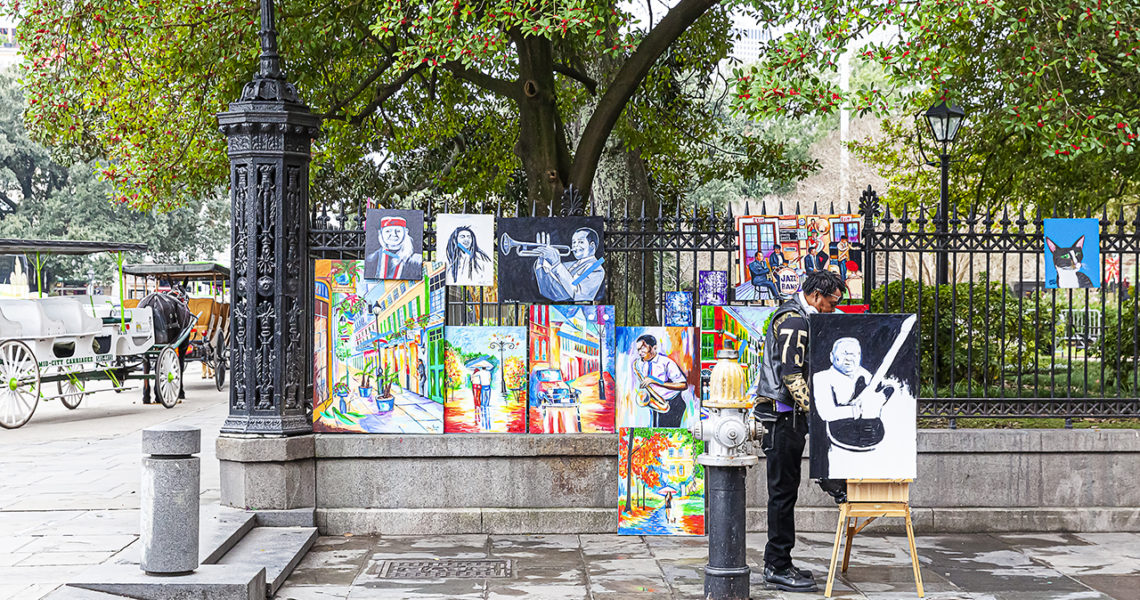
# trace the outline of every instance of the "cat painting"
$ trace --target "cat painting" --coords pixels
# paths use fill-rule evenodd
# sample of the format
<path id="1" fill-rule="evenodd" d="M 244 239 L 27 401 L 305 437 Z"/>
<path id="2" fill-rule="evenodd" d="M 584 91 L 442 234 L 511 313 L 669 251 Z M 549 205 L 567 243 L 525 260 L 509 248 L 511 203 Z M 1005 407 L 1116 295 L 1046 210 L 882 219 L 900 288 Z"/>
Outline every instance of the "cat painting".
<path id="1" fill-rule="evenodd" d="M 1045 267 L 1045 287 L 1052 289 L 1085 289 L 1099 287 L 1100 277 L 1099 220 L 1090 218 L 1086 219 L 1044 219 Z"/>
<path id="2" fill-rule="evenodd" d="M 1048 237 L 1044 238 L 1052 254 L 1053 264 L 1057 272 L 1057 288 L 1093 288 L 1092 280 L 1085 273 L 1081 272 L 1083 256 L 1083 247 L 1085 236 L 1080 236 L 1072 246 L 1065 247 L 1059 246 Z"/>

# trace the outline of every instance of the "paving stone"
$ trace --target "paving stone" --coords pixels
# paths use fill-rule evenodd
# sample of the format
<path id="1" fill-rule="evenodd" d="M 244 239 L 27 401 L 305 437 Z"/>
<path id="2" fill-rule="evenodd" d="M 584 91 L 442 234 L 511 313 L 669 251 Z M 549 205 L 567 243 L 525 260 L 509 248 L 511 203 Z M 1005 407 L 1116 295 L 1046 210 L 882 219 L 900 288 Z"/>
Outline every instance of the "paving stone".
<path id="1" fill-rule="evenodd" d="M 39 566 L 62 565 L 87 565 L 103 563 L 112 557 L 116 552 L 38 552 L 30 555 L 16 564 L 20 566 Z"/>
<path id="2" fill-rule="evenodd" d="M 294 585 L 286 584 L 277 593 L 274 600 L 347 600 L 352 587 L 347 585 Z"/>
<path id="3" fill-rule="evenodd" d="M 1106 575 L 1083 575 L 1078 578 L 1079 582 L 1097 591 L 1117 600 L 1127 600 L 1140 597 L 1140 582 L 1136 576 Z"/>

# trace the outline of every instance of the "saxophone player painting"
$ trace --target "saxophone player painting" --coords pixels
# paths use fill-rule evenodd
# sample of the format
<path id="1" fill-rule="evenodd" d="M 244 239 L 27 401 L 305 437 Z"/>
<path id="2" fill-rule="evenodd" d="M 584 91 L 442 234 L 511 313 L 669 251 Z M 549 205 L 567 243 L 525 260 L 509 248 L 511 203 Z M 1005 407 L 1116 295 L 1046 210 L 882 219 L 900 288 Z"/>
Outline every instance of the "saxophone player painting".
<path id="1" fill-rule="evenodd" d="M 602 217 L 538 217 L 534 218 L 502 218 L 497 221 L 500 272 L 499 276 L 500 292 L 505 301 L 547 304 L 553 303 L 594 302 L 604 299 L 606 278 Z"/>
<path id="2" fill-rule="evenodd" d="M 618 327 L 616 344 L 618 353 L 617 366 L 618 396 L 616 410 L 616 418 L 618 427 L 648 427 L 669 428 L 686 427 L 700 416 L 696 393 L 697 373 L 695 358 L 695 327 Z"/>

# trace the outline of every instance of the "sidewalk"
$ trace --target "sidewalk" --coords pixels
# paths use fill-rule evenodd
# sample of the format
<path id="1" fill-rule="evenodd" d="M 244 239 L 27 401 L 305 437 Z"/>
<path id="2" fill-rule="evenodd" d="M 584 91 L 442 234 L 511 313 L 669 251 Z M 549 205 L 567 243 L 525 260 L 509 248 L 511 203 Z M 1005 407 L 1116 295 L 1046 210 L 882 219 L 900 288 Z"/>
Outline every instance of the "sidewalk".
<path id="1" fill-rule="evenodd" d="M 117 394 L 107 390 L 85 398 L 77 410 L 69 411 L 58 402 L 41 403 L 30 421 L 20 429 L 0 431 L 0 600 L 37 600 L 91 566 L 138 555 L 133 547 L 139 532 L 138 490 L 141 476 L 141 429 L 170 420 L 202 428 L 201 476 L 203 505 L 216 505 L 219 498 L 219 472 L 214 440 L 227 413 L 228 389 L 218 393 L 212 380 L 199 380 L 197 363 L 187 367 L 185 388 L 188 399 L 172 408 L 141 404 L 141 392 L 136 389 Z"/>
<path id="2" fill-rule="evenodd" d="M 604 534 L 535 536 L 322 537 L 276 595 L 278 600 L 416 600 L 439 599 L 662 600 L 703 598 L 703 567 L 707 561 L 707 538 L 631 537 Z M 917 539 L 926 598 L 934 600 L 1135 600 L 1140 598 L 1140 534 L 980 535 L 921 536 Z M 916 597 L 906 537 L 862 535 L 857 536 L 848 574 L 836 578 L 834 598 L 889 600 Z M 752 599 L 822 599 L 832 541 L 831 534 L 802 534 L 794 551 L 798 567 L 810 569 L 821 586 L 817 594 L 766 591 L 761 574 L 764 533 L 748 535 L 748 559 L 753 568 Z M 393 560 L 417 561 L 404 569 L 422 572 L 440 571 L 448 559 L 504 559 L 513 562 L 511 577 L 393 579 L 403 571 Z M 498 567 L 479 563 L 461 566 L 468 571 Z"/>

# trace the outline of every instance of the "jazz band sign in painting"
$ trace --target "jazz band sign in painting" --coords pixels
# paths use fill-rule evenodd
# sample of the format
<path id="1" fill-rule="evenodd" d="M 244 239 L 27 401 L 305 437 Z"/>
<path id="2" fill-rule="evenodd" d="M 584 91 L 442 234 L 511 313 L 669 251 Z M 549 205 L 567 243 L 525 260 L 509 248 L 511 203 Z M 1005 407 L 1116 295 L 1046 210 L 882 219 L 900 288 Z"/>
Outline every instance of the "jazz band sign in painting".
<path id="1" fill-rule="evenodd" d="M 604 254 L 603 221 L 602 217 L 535 217 L 531 218 L 501 218 L 497 220 L 499 272 L 499 287 L 503 300 L 530 303 L 565 303 L 601 301 L 604 297 L 606 289 L 606 268 Z"/>

